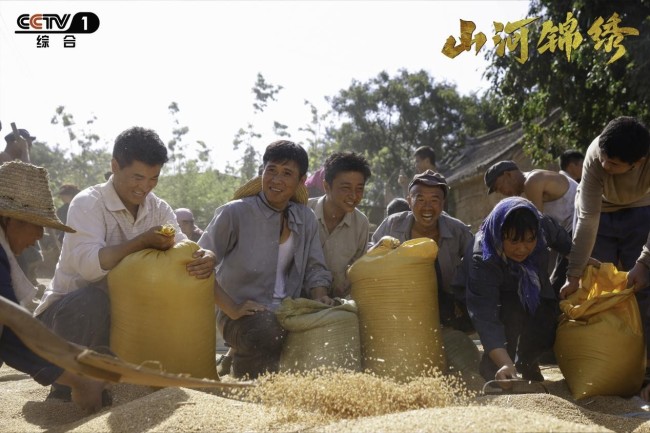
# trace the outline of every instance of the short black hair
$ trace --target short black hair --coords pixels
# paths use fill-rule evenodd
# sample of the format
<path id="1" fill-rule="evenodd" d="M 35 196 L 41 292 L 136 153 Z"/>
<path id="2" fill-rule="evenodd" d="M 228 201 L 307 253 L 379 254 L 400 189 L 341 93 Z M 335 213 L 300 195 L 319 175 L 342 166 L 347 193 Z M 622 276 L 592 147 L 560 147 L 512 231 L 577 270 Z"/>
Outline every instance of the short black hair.
<path id="1" fill-rule="evenodd" d="M 364 178 L 365 183 L 371 175 L 371 170 L 368 162 L 363 155 L 352 152 L 335 152 L 327 158 L 324 164 L 324 180 L 331 186 L 336 175 L 341 172 L 355 171 L 361 173 Z"/>
<path id="2" fill-rule="evenodd" d="M 409 204 L 407 200 L 403 198 L 394 198 L 387 206 L 386 210 L 387 216 L 397 213 L 411 210 Z"/>
<path id="3" fill-rule="evenodd" d="M 153 130 L 140 127 L 132 127 L 119 134 L 115 141 L 112 157 L 118 162 L 121 169 L 129 166 L 135 161 L 139 161 L 150 166 L 163 165 L 168 161 L 167 150 L 157 133 Z"/>
<path id="4" fill-rule="evenodd" d="M 560 156 L 560 166 L 561 170 L 565 170 L 570 164 L 575 163 L 581 163 L 585 157 L 583 153 L 574 149 L 570 149 L 563 152 Z"/>
<path id="5" fill-rule="evenodd" d="M 610 158 L 617 158 L 629 164 L 634 164 L 642 158 L 648 155 L 650 148 L 650 133 L 644 124 L 635 118 L 626 116 L 620 116 L 609 122 L 599 136 L 599 148 L 603 152 Z"/>
<path id="6" fill-rule="evenodd" d="M 278 140 L 268 145 L 263 156 L 263 165 L 266 166 L 268 162 L 281 163 L 288 161 L 295 161 L 299 168 L 299 174 L 301 178 L 307 174 L 309 164 L 307 152 L 299 145 L 287 140 Z"/>
<path id="7" fill-rule="evenodd" d="M 523 240 L 527 232 L 531 232 L 536 239 L 539 228 L 539 221 L 537 216 L 528 208 L 518 208 L 511 211 L 506 217 L 503 224 L 501 234 L 503 240 L 505 240 L 507 235 L 514 233 L 515 236 L 508 238 L 513 241 Z"/>
<path id="8" fill-rule="evenodd" d="M 414 151 L 413 157 L 418 157 L 422 159 L 428 158 L 432 166 L 436 164 L 436 156 L 434 151 L 431 147 L 427 146 L 422 146 L 418 148 Z"/>

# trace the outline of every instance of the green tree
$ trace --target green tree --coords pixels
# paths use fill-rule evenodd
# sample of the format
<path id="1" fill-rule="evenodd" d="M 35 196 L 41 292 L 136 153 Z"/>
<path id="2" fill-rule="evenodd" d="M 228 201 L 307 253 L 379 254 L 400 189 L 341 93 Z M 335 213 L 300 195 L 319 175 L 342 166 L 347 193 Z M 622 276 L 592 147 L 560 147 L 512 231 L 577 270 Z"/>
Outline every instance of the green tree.
<path id="1" fill-rule="evenodd" d="M 173 138 L 166 144 L 169 151 L 169 165 L 173 173 L 182 173 L 187 156 L 187 145 L 183 142 L 184 137 L 189 131 L 189 127 L 185 126 L 181 126 L 178 116 L 180 109 L 177 103 L 172 101 L 168 107 L 168 108 L 173 120 L 172 136 Z"/>
<path id="2" fill-rule="evenodd" d="M 529 60 L 522 65 L 508 55 L 499 58 L 495 53 L 487 54 L 493 61 L 485 75 L 491 80 L 495 97 L 501 102 L 501 117 L 506 122 L 522 121 L 525 133 L 524 148 L 537 164 L 548 163 L 565 149 L 574 147 L 584 150 L 610 120 L 621 115 L 635 116 L 646 122 L 650 122 L 650 84 L 647 79 L 650 72 L 650 1 L 621 2 L 572 0 L 532 0 L 528 16 L 541 18 L 529 26 Z M 584 40 L 571 54 L 571 61 L 567 60 L 566 49 L 555 48 L 555 52 L 538 52 L 537 45 L 544 46 L 548 39 L 540 39 L 544 22 L 551 21 L 556 26 L 566 22 L 570 11 L 577 20 L 577 28 Z M 603 47 L 598 50 L 588 31 L 600 16 L 606 23 L 615 12 L 620 16 L 619 27 L 631 27 L 640 31 L 639 36 L 627 35 L 619 43 L 626 51 L 622 58 L 608 64 L 617 50 L 616 46 L 608 53 Z M 540 127 L 536 122 L 559 106 L 563 111 L 558 121 L 545 128 Z M 611 42 L 608 35 L 602 35 L 607 43 Z"/>
<path id="3" fill-rule="evenodd" d="M 239 169 L 235 170 L 231 167 L 227 168 L 233 173 L 238 172 L 242 184 L 256 176 L 261 162 L 260 154 L 255 149 L 254 143 L 258 140 L 262 138 L 262 134 L 257 132 L 252 122 L 249 122 L 245 128 L 240 128 L 233 139 L 233 149 L 238 150 L 241 145 L 245 145 L 244 155 L 239 161 Z M 272 84 L 266 81 L 262 74 L 258 72 L 256 81 L 252 91 L 254 95 L 253 108 L 253 115 L 255 116 L 264 112 L 270 101 L 277 101 L 277 95 L 284 87 Z M 277 136 L 289 138 L 288 126 L 277 121 L 273 121 L 272 132 Z"/>
<path id="4" fill-rule="evenodd" d="M 205 228 L 211 219 L 216 208 L 232 199 L 233 194 L 239 183 L 236 177 L 213 170 L 200 171 L 196 160 L 191 160 L 186 163 L 183 173 L 172 174 L 161 176 L 155 191 L 157 195 L 166 200 L 173 208 L 186 207 L 191 209 L 194 215 L 196 223 L 200 228 Z"/>
<path id="5" fill-rule="evenodd" d="M 353 81 L 349 88 L 340 91 L 338 95 L 328 99 L 334 112 L 338 115 L 343 123 L 332 133 L 338 149 L 351 150 L 363 153 L 371 164 L 373 176 L 366 195 L 370 201 L 383 207 L 384 194 L 400 194 L 397 178 L 401 169 L 411 174 L 411 155 L 418 146 L 429 145 L 436 151 L 438 161 L 464 143 L 468 137 L 479 135 L 500 125 L 495 112 L 482 110 L 493 110 L 493 104 L 480 100 L 475 94 L 467 97 L 459 95 L 455 86 L 444 82 L 438 84 L 425 70 L 413 73 L 401 69 L 393 78 L 386 71 L 365 82 Z"/>
<path id="6" fill-rule="evenodd" d="M 267 82 L 261 73 L 258 73 L 256 82 L 252 90 L 255 96 L 255 99 L 253 105 L 255 113 L 259 112 L 260 113 L 264 111 L 268 105 L 269 101 L 277 101 L 276 96 L 283 88 L 281 85 L 274 85 Z"/>
<path id="7" fill-rule="evenodd" d="M 335 151 L 336 144 L 332 135 L 332 131 L 336 129 L 333 123 L 331 109 L 324 113 L 320 113 L 317 107 L 311 102 L 305 99 L 304 104 L 308 106 L 310 110 L 311 116 L 310 122 L 305 126 L 298 128 L 298 130 L 307 133 L 306 139 L 306 143 L 300 142 L 307 150 L 309 157 L 309 166 L 312 172 L 316 170 L 323 165 L 328 155 Z"/>
<path id="8" fill-rule="evenodd" d="M 100 137 L 91 130 L 96 117 L 89 118 L 82 126 L 76 123 L 72 114 L 66 111 L 64 106 L 58 106 L 51 123 L 60 125 L 67 131 L 69 139 L 69 156 L 66 157 L 67 163 L 61 172 L 56 172 L 56 178 L 62 183 L 74 183 L 82 189 L 104 181 L 104 173 L 110 169 L 111 154 L 107 151 L 108 143 L 100 139 Z M 55 153 L 49 157 L 56 158 L 56 152 L 60 152 L 61 146 L 58 142 L 55 146 Z M 52 177 L 52 164 L 49 169 Z M 46 158 L 44 152 L 40 157 Z"/>

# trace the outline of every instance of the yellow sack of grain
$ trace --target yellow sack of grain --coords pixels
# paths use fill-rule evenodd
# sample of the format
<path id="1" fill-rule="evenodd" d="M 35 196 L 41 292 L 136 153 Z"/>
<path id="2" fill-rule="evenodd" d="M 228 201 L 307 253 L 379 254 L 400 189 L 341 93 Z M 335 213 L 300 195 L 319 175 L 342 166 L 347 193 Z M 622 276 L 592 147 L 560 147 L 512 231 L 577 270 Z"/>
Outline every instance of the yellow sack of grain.
<path id="1" fill-rule="evenodd" d="M 165 251 L 146 249 L 127 256 L 108 274 L 109 295 L 111 302 L 111 328 L 110 343 L 112 351 L 126 361 L 137 364 L 145 363 L 150 367 L 158 365 L 163 371 L 178 374 L 187 374 L 193 377 L 217 379 L 215 356 L 216 346 L 216 330 L 213 289 L 214 275 L 207 279 L 198 279 L 188 274 L 185 266 L 193 260 L 192 254 L 200 248 L 196 243 L 186 240 Z"/>
<path id="2" fill-rule="evenodd" d="M 359 319 L 363 369 L 381 376 L 402 380 L 421 375 L 434 367 L 442 371 L 446 370 L 440 330 L 436 275 L 434 265 L 438 250 L 437 244 L 429 238 L 412 239 L 401 244 L 395 238 L 385 237 L 370 251 L 354 263 L 348 271 L 348 277 L 352 284 L 351 297 L 356 301 L 359 312 Z"/>
<path id="3" fill-rule="evenodd" d="M 286 298 L 276 312 L 276 316 L 283 328 L 287 330 L 288 334 L 283 346 L 280 362 L 280 371 L 307 371 L 322 367 L 343 368 L 348 370 L 361 371 L 361 361 L 359 329 L 356 303 L 341 299 L 342 305 L 329 306 L 317 301 L 303 298 L 292 299 Z"/>
<path id="4" fill-rule="evenodd" d="M 638 305 L 632 289 L 626 288 L 626 272 L 619 272 L 612 263 L 603 263 L 599 269 L 589 266 L 584 273 L 579 290 L 559 303 L 563 314 L 557 332 L 554 350 L 560 368 L 574 397 L 578 399 L 599 395 L 610 395 L 628 397 L 639 392 L 644 378 L 646 362 L 645 340 Z"/>

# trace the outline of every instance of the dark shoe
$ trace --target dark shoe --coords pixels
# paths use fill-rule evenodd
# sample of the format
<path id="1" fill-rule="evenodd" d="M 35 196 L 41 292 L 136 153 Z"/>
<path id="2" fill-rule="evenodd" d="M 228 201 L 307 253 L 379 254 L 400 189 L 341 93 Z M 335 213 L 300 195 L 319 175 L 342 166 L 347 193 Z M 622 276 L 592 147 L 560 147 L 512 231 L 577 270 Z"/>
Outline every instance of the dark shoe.
<path id="1" fill-rule="evenodd" d="M 72 402 L 71 393 L 71 388 L 63 385 L 53 384 L 47 397 L 46 396 L 46 400 L 61 400 L 65 402 Z"/>
<path id="2" fill-rule="evenodd" d="M 217 362 L 217 372 L 219 376 L 229 375 L 231 372 L 232 360 L 232 356 L 226 355 L 222 355 Z"/>
<path id="3" fill-rule="evenodd" d="M 113 399 L 111 391 L 108 389 L 104 389 L 102 392 L 102 407 L 104 407 L 111 406 L 113 403 Z"/>

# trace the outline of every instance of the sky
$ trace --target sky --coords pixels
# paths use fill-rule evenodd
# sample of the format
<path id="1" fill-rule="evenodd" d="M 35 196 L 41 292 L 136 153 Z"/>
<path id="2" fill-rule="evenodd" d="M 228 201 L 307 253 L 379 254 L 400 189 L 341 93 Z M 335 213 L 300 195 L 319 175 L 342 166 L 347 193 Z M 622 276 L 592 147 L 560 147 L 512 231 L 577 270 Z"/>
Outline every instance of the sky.
<path id="1" fill-rule="evenodd" d="M 10 121 L 30 131 L 38 140 L 75 152 L 61 126 L 49 123 L 57 106 L 65 106 L 81 127 L 89 118 L 96 117 L 91 129 L 109 144 L 122 131 L 134 125 L 155 129 L 166 144 L 172 137 L 173 120 L 167 106 L 173 101 L 179 105 L 178 123 L 190 127 L 185 139 L 189 144 L 201 139 L 211 148 L 210 166 L 223 170 L 227 163 L 237 166 L 243 150 L 234 151 L 232 141 L 237 131 L 249 123 L 264 136 L 254 144 L 259 153 L 275 138 L 270 127 L 275 120 L 287 125 L 294 141 L 305 137 L 297 129 L 309 123 L 310 112 L 304 101 L 309 100 L 323 112 L 329 107 L 324 97 L 335 95 L 355 80 L 364 82 L 385 71 L 394 76 L 400 68 L 413 72 L 425 70 L 437 80 L 454 83 L 461 94 L 486 91 L 489 83 L 481 77 L 487 65 L 484 53 L 495 48 L 490 40 L 478 55 L 465 51 L 452 60 L 440 52 L 448 36 L 460 37 L 460 19 L 471 21 L 489 37 L 493 32 L 493 21 L 516 21 L 527 17 L 528 1 L 219 1 L 0 1 L 0 118 L 3 136 L 11 131 Z M 48 48 L 37 48 L 37 34 L 16 33 L 20 14 L 73 14 L 92 11 L 100 20 L 99 28 L 91 34 L 77 34 L 75 48 L 63 48 L 63 34 L 51 34 Z M 260 72 L 269 83 L 284 87 L 262 115 L 254 114 L 252 88 Z"/>

